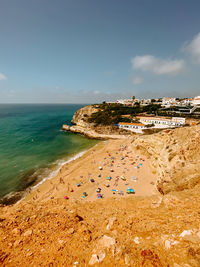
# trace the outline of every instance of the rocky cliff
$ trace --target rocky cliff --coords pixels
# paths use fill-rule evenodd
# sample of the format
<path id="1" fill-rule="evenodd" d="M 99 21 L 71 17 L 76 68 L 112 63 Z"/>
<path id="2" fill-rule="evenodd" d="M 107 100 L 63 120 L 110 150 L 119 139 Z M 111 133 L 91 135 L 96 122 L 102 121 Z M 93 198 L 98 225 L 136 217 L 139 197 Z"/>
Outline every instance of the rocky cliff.
<path id="1" fill-rule="evenodd" d="M 135 148 L 141 151 L 146 155 L 151 158 L 153 170 L 158 176 L 157 188 L 162 194 L 166 194 L 172 191 L 181 191 L 185 189 L 192 188 L 197 184 L 200 183 L 200 152 L 199 148 L 200 144 L 200 125 L 195 126 L 180 128 L 172 130 L 166 130 L 156 134 L 144 136 L 140 136 L 139 138 L 135 139 L 133 143 Z"/>
<path id="2" fill-rule="evenodd" d="M 136 134 L 129 132 L 131 131 L 126 131 L 117 127 L 113 126 L 104 126 L 102 125 L 96 126 L 92 123 L 88 123 L 88 117 L 90 117 L 92 113 L 94 113 L 98 111 L 98 105 L 88 105 L 76 111 L 73 117 L 71 123 L 72 121 L 73 126 L 63 125 L 63 130 L 70 131 L 75 133 L 79 133 L 85 135 L 90 138 L 101 139 L 123 139 L 128 137 L 126 136 L 132 136 Z"/>
<path id="3" fill-rule="evenodd" d="M 76 111 L 72 119 L 72 123 L 77 126 L 88 128 L 89 128 L 93 125 L 88 123 L 87 118 L 91 116 L 91 114 L 96 112 L 98 111 L 97 106 L 93 105 L 89 105 L 87 106 L 86 106 Z"/>

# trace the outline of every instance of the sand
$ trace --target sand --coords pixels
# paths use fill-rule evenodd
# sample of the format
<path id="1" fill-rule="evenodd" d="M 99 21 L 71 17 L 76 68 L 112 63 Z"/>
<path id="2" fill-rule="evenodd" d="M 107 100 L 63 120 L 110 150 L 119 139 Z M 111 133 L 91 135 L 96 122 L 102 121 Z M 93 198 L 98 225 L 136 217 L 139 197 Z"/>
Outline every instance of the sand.
<path id="1" fill-rule="evenodd" d="M 68 198 L 66 201 L 94 201 L 98 199 L 97 194 L 101 194 L 102 198 L 108 198 L 113 197 L 118 198 L 142 196 L 142 197 L 157 194 L 157 191 L 155 185 L 157 179 L 156 175 L 152 173 L 151 164 L 151 160 L 144 156 L 133 150 L 131 140 L 127 139 L 128 140 L 113 140 L 103 141 L 91 149 L 81 157 L 66 164 L 61 168 L 57 176 L 49 180 L 45 181 L 31 192 L 24 200 L 25 201 L 33 200 L 34 201 L 45 201 L 49 199 Z M 134 190 L 134 194 L 127 194 L 127 189 L 130 188 Z M 113 179 L 108 180 L 108 176 Z M 84 192 L 86 192 L 86 196 L 84 197 Z M 97 192 L 98 187 L 100 192 Z"/>

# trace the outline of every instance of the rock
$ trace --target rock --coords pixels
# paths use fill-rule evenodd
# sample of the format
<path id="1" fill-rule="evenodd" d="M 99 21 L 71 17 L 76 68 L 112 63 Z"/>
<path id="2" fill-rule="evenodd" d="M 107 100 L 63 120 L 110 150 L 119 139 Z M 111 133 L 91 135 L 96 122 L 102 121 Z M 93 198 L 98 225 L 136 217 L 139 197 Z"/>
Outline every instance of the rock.
<path id="1" fill-rule="evenodd" d="M 90 265 L 91 265 L 102 262 L 106 255 L 105 252 L 101 251 L 97 256 L 97 254 L 93 254 L 90 259 L 89 264 Z"/>
<path id="2" fill-rule="evenodd" d="M 83 239 L 85 239 L 83 240 L 89 242 L 93 239 L 92 238 L 90 234 L 86 234 L 88 235 L 85 235 Z"/>
<path id="3" fill-rule="evenodd" d="M 67 231 L 69 235 L 70 234 L 73 234 L 75 232 L 74 229 L 75 228 L 71 228 Z"/>
<path id="4" fill-rule="evenodd" d="M 68 125 L 64 124 L 63 123 L 62 130 L 69 131 L 70 130 L 70 126 Z"/>
<path id="5" fill-rule="evenodd" d="M 98 254 L 93 254 L 90 259 L 89 264 L 90 265 L 92 265 L 99 262 L 97 255 Z"/>
<path id="6" fill-rule="evenodd" d="M 200 229 L 197 233 L 197 235 L 200 239 Z"/>
<path id="7" fill-rule="evenodd" d="M 26 256 L 29 257 L 33 255 L 33 253 L 31 251 L 27 253 Z"/>
<path id="8" fill-rule="evenodd" d="M 106 255 L 107 254 L 103 251 L 99 253 L 98 254 L 99 262 L 102 262 L 104 259 Z"/>
<path id="9" fill-rule="evenodd" d="M 130 256 L 127 254 L 125 254 L 125 258 L 124 261 L 126 265 L 130 265 Z"/>
<path id="10" fill-rule="evenodd" d="M 21 230 L 17 228 L 14 228 L 12 231 L 13 234 L 16 235 L 20 234 L 21 232 Z"/>
<path id="11" fill-rule="evenodd" d="M 170 249 L 171 245 L 171 242 L 169 240 L 165 240 L 165 247 L 166 249 Z"/>
<path id="12" fill-rule="evenodd" d="M 117 221 L 117 217 L 111 217 L 109 220 L 108 225 L 106 227 L 107 230 L 110 230 L 112 227 L 115 221 Z"/>
<path id="13" fill-rule="evenodd" d="M 83 221 L 83 219 L 80 215 L 76 214 L 75 217 L 76 220 L 79 221 Z"/>
<path id="14" fill-rule="evenodd" d="M 191 235 L 193 231 L 191 230 L 184 230 L 180 235 L 180 237 L 183 237 L 187 235 Z"/>
<path id="15" fill-rule="evenodd" d="M 59 239 L 58 242 L 61 246 L 62 245 L 64 241 Z"/>
<path id="16" fill-rule="evenodd" d="M 23 244 L 22 240 L 16 240 L 13 245 L 15 246 L 13 247 L 16 247 L 20 245 L 22 242 Z"/>
<path id="17" fill-rule="evenodd" d="M 139 241 L 139 237 L 135 237 L 133 241 L 137 244 L 141 243 Z"/>
<path id="18" fill-rule="evenodd" d="M 104 235 L 99 241 L 98 243 L 100 247 L 101 246 L 104 248 L 109 248 L 115 244 L 116 242 L 117 241 L 113 238 L 106 235 Z"/>
<path id="19" fill-rule="evenodd" d="M 25 196 L 25 192 L 23 191 L 19 191 L 21 192 L 11 192 L 3 197 L 3 198 L 0 199 L 0 202 L 5 205 L 10 205 L 14 204 L 18 201 Z"/>
<path id="20" fill-rule="evenodd" d="M 113 246 L 111 250 L 112 252 L 112 256 L 114 257 L 119 254 L 121 253 L 122 249 L 120 246 Z"/>
<path id="21" fill-rule="evenodd" d="M 187 235 L 183 237 L 183 240 L 189 242 L 196 244 L 199 244 L 200 242 L 200 238 L 197 236 L 191 235 Z"/>
<path id="22" fill-rule="evenodd" d="M 30 229 L 28 230 L 24 233 L 24 235 L 25 237 L 30 236 L 31 236 L 33 232 L 34 231 Z"/>

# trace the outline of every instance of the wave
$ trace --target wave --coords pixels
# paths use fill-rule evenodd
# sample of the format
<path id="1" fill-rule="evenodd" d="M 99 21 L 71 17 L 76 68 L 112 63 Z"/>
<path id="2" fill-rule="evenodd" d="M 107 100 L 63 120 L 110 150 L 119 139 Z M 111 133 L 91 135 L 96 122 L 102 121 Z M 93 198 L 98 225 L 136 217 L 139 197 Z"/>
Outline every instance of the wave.
<path id="1" fill-rule="evenodd" d="M 96 146 L 97 146 L 97 144 L 92 147 L 83 151 L 82 151 L 67 159 L 61 159 L 57 160 L 51 164 L 46 168 L 41 169 L 41 168 L 34 172 L 30 175 L 26 174 L 23 178 L 24 179 L 27 186 L 24 185 L 24 188 L 18 191 L 13 191 L 6 195 L 0 200 L 1 204 L 7 205 L 16 204 L 22 201 L 27 195 L 38 187 L 47 180 L 49 180 L 55 177 L 56 177 L 60 170 L 64 165 L 69 163 L 81 157 Z M 54 170 L 52 170 L 52 165 L 53 167 Z"/>

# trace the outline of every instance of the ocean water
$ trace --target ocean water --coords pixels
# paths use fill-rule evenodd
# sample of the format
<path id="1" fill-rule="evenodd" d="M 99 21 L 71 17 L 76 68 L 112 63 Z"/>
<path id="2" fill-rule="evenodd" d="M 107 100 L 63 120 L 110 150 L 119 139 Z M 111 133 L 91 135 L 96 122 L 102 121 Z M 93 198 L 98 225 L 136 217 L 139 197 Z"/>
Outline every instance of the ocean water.
<path id="1" fill-rule="evenodd" d="M 54 174 L 58 167 L 81 151 L 87 150 L 98 142 L 79 135 L 61 131 L 62 124 L 69 124 L 75 111 L 82 107 L 83 105 L 39 105 L 7 104 L 0 104 L 0 198 L 11 192 L 19 191 L 23 190 L 27 187 L 35 184 L 41 181 L 42 179 L 47 178 Z"/>

